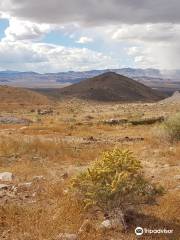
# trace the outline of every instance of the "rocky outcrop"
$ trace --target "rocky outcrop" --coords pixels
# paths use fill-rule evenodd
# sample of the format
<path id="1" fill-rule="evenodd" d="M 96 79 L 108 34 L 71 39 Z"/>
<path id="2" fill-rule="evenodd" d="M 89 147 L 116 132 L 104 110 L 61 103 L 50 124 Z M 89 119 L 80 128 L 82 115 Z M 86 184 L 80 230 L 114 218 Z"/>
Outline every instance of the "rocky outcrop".
<path id="1" fill-rule="evenodd" d="M 15 116 L 0 116 L 0 124 L 27 124 L 27 125 L 31 123 L 32 123 L 32 121 L 28 119 L 13 117 Z"/>

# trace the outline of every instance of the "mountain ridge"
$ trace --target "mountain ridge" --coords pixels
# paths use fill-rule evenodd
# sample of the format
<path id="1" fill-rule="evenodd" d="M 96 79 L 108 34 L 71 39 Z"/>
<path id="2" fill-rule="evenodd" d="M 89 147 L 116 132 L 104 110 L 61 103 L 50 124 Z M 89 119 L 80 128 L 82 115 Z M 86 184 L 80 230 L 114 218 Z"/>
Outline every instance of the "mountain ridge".
<path id="1" fill-rule="evenodd" d="M 94 77 L 107 72 L 111 71 L 134 79 L 152 88 L 162 90 L 160 91 L 168 92 L 171 94 L 176 91 L 180 90 L 180 71 L 176 69 L 176 74 L 173 75 L 177 78 L 168 78 L 168 72 L 166 75 L 162 75 L 161 71 L 157 69 L 147 68 L 148 69 L 132 68 L 122 68 L 120 69 L 109 69 L 99 70 L 79 71 L 75 71 L 52 73 L 45 73 L 45 74 L 34 72 L 30 72 L 9 71 L 11 70 L 5 71 L 0 71 L 0 84 L 5 85 L 17 87 L 30 88 L 60 88 L 72 84 L 77 83 L 88 78 Z"/>

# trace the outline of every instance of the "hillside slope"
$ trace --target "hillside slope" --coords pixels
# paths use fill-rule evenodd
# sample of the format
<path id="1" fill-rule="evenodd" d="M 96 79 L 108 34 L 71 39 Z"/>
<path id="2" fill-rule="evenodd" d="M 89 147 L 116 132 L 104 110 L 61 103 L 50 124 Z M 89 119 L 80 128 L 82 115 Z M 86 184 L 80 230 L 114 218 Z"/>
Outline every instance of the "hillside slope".
<path id="1" fill-rule="evenodd" d="M 9 105 L 7 104 L 12 104 L 17 105 L 15 104 L 26 105 L 44 105 L 49 104 L 52 102 L 47 97 L 38 93 L 28 90 L 20 88 L 5 86 L 0 86 L 0 101 L 1 105 L 4 104 Z"/>
<path id="2" fill-rule="evenodd" d="M 58 90 L 62 96 L 68 96 L 86 99 L 92 100 L 103 101 L 120 101 L 124 102 L 143 101 L 154 101 L 159 100 L 165 98 L 164 94 L 154 90 L 136 81 L 129 78 L 112 72 L 108 72 L 93 78 L 88 79 L 72 85 Z"/>
<path id="3" fill-rule="evenodd" d="M 159 102 L 165 104 L 170 104 L 168 103 L 172 104 L 170 103 L 175 104 L 179 104 L 180 102 L 180 92 L 176 91 L 171 97 L 166 98 Z"/>

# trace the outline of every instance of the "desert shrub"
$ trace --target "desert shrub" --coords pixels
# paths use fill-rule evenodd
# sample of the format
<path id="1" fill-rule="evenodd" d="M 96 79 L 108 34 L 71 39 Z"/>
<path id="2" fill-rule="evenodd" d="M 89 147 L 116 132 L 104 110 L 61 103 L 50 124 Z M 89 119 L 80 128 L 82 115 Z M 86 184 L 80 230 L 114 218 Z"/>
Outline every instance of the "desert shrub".
<path id="1" fill-rule="evenodd" d="M 164 121 L 164 117 L 155 117 L 151 118 L 146 118 L 137 120 L 133 120 L 129 121 L 132 125 L 145 125 L 152 124 L 160 122 L 163 122 Z"/>
<path id="2" fill-rule="evenodd" d="M 81 173 L 72 179 L 72 190 L 77 194 L 75 194 L 82 202 L 85 208 L 88 209 L 94 207 L 98 207 L 101 211 L 105 212 L 112 213 L 118 209 L 123 213 L 127 210 L 129 206 L 137 206 L 146 203 L 155 202 L 157 196 L 163 194 L 163 189 L 160 187 L 158 187 L 148 181 L 143 175 L 142 171 L 142 167 L 140 161 L 135 158 L 131 152 L 127 150 L 123 151 L 119 149 L 115 148 L 114 150 L 105 152 L 101 155 L 103 156 L 97 160 L 85 171 Z"/>
<path id="3" fill-rule="evenodd" d="M 175 114 L 174 116 L 170 117 L 165 121 L 161 127 L 162 133 L 162 134 L 165 138 L 166 139 L 172 142 L 179 141 L 180 141 L 180 113 Z"/>

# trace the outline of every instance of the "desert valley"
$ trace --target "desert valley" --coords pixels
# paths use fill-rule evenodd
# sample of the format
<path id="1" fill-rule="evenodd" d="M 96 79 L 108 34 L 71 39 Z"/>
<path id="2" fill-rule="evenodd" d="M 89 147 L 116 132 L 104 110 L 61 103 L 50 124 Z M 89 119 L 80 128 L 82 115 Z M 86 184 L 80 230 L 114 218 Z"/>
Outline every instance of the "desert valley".
<path id="1" fill-rule="evenodd" d="M 8 86 L 0 86 L 0 224 L 0 239 L 15 240 L 35 240 L 82 239 L 91 240 L 95 239 L 102 240 L 132 240 L 137 238 L 134 231 L 137 226 L 152 229 L 164 228 L 169 230 L 173 230 L 173 234 L 144 234 L 140 239 L 167 239 L 178 240 L 180 232 L 179 184 L 180 176 L 179 166 L 180 146 L 180 117 L 179 113 L 180 105 L 180 93 L 176 92 L 173 96 L 152 89 L 136 81 L 116 73 L 108 72 L 64 88 L 56 89 L 26 89 Z M 135 159 L 141 163 L 141 173 L 147 181 L 163 188 L 162 194 L 156 197 L 156 204 L 146 203 L 129 206 L 123 210 L 123 221 L 113 224 L 114 215 L 107 218 L 98 206 L 86 209 L 81 199 L 70 186 L 73 178 L 88 170 L 97 159 L 102 159 L 104 152 L 112 153 L 118 149 L 123 152 L 130 151 Z M 124 161 L 121 153 L 118 159 Z M 139 190 L 134 194 L 139 194 Z"/>

